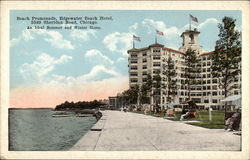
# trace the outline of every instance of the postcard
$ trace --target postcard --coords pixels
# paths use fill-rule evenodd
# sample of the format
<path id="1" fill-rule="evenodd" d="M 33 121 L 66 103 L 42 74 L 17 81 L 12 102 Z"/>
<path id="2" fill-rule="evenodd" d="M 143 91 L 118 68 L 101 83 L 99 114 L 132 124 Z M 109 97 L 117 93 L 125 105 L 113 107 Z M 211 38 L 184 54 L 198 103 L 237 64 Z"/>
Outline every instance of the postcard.
<path id="1" fill-rule="evenodd" d="M 112 1 L 80 2 L 59 1 L 59 2 L 29 1 L 25 2 L 1 2 L 1 30 L 2 36 L 1 47 L 1 158 L 6 159 L 30 159 L 38 158 L 49 159 L 53 158 L 80 159 L 204 159 L 247 159 L 249 155 L 249 110 L 248 105 L 249 87 L 247 83 L 249 76 L 249 40 L 247 36 L 249 32 L 249 11 L 249 2 L 222 2 L 216 3 L 212 2 L 148 1 L 126 1 L 116 2 Z"/>

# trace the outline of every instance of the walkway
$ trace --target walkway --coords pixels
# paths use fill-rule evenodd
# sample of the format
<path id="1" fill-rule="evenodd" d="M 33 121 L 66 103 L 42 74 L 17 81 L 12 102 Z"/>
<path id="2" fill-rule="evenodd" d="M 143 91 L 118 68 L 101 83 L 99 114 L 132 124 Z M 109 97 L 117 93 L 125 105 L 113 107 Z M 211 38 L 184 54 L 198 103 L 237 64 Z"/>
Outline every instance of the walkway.
<path id="1" fill-rule="evenodd" d="M 204 128 L 164 119 L 151 116 L 145 116 L 145 115 L 127 112 L 115 111 L 103 111 L 103 117 L 94 125 L 92 129 L 79 140 L 71 150 L 92 151 L 96 150 L 99 151 L 166 151 L 239 151 L 240 149 L 241 137 L 230 132 L 228 132 L 222 129 L 208 129 Z"/>

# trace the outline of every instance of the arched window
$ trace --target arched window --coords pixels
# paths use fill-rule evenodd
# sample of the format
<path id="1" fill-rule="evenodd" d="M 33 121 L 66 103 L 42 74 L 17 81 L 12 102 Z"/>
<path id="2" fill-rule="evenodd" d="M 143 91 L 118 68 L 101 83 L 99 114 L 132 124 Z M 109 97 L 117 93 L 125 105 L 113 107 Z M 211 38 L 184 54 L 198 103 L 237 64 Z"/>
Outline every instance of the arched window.
<path id="1" fill-rule="evenodd" d="M 194 38 L 193 34 L 190 34 L 189 37 L 189 43 L 194 43 Z"/>

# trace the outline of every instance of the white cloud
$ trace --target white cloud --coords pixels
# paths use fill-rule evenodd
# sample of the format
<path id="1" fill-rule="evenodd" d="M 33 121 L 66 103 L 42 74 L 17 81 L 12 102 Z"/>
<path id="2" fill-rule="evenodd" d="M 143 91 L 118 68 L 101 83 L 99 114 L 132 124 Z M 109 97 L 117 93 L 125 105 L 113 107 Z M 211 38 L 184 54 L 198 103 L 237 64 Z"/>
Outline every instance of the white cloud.
<path id="1" fill-rule="evenodd" d="M 96 30 L 73 30 L 70 35 L 73 39 L 80 39 L 84 41 L 88 41 L 91 35 L 94 36 L 96 34 Z"/>
<path id="2" fill-rule="evenodd" d="M 12 46 L 17 44 L 21 41 L 23 40 L 27 41 L 36 39 L 35 38 L 35 35 L 39 35 L 44 36 L 44 40 L 48 42 L 53 46 L 60 49 L 74 49 L 74 47 L 71 42 L 72 41 L 66 40 L 64 39 L 62 35 L 62 34 L 57 31 L 51 31 L 40 29 L 29 29 L 31 30 L 26 29 L 24 30 L 23 30 L 21 35 L 17 38 L 14 38 L 11 40 L 11 44 Z"/>
<path id="3" fill-rule="evenodd" d="M 163 37 L 167 46 L 167 47 L 171 47 L 175 49 L 179 48 L 181 44 L 181 40 L 179 36 L 180 36 L 182 32 L 189 28 L 189 24 L 184 25 L 183 27 L 179 28 L 173 26 L 167 27 L 166 23 L 163 21 L 158 21 L 151 19 L 144 19 L 143 21 L 134 23 L 133 25 L 129 26 L 128 31 L 129 32 L 124 32 L 122 33 L 118 32 L 114 32 L 107 35 L 104 37 L 103 42 L 107 48 L 108 49 L 113 52 L 123 53 L 121 54 L 126 55 L 127 55 L 127 50 L 131 48 L 132 46 L 132 35 L 136 33 L 146 29 L 146 33 L 149 34 L 155 34 L 156 30 L 156 29 L 164 33 L 164 37 Z M 206 26 L 212 24 L 217 24 L 218 20 L 214 18 L 208 18 L 197 26 L 193 24 L 192 23 L 192 28 L 196 28 L 201 30 Z"/>
<path id="4" fill-rule="evenodd" d="M 133 33 L 126 33 L 114 32 L 106 36 L 105 37 L 103 40 L 104 45 L 111 51 L 114 52 L 118 52 L 124 54 L 122 55 L 127 55 L 127 50 L 132 47 L 132 37 Z"/>
<path id="5" fill-rule="evenodd" d="M 55 48 L 66 49 L 74 49 L 74 47 L 71 43 L 71 41 L 63 39 L 63 38 L 62 34 L 57 31 L 53 31 L 41 30 L 33 30 L 33 32 L 39 35 L 41 35 L 45 36 L 44 40 L 50 43 L 51 45 L 57 47 Z"/>
<path id="6" fill-rule="evenodd" d="M 73 84 L 77 84 L 85 82 L 93 81 L 93 79 L 100 75 L 102 73 L 104 73 L 108 75 L 113 76 L 115 77 L 121 75 L 112 69 L 109 69 L 107 68 L 103 65 L 95 65 L 89 72 L 89 73 L 76 77 L 67 76 L 61 75 L 53 75 L 54 79 L 49 83 L 58 83 Z M 104 79 L 106 78 L 101 78 Z"/>
<path id="7" fill-rule="evenodd" d="M 98 75 L 98 73 L 102 72 L 105 73 L 106 73 L 113 76 L 118 76 L 119 74 L 113 70 L 109 69 L 108 70 L 105 66 L 101 65 L 97 65 L 93 67 L 91 71 L 87 74 L 82 77 L 85 79 L 89 79 L 93 78 Z"/>
<path id="8" fill-rule="evenodd" d="M 110 63 L 111 64 L 115 63 L 110 59 L 110 58 L 106 56 L 100 51 L 95 49 L 90 49 L 92 50 L 88 50 L 85 55 L 87 57 L 91 57 L 100 58 L 106 62 Z"/>
<path id="9" fill-rule="evenodd" d="M 19 72 L 20 70 L 21 75 L 26 79 L 32 79 L 40 81 L 42 81 L 43 76 L 44 76 L 53 70 L 54 70 L 55 66 L 55 65 L 62 64 L 63 64 L 69 61 L 69 60 L 73 58 L 71 56 L 63 55 L 58 59 L 56 59 L 48 54 L 46 53 L 42 53 L 39 57 L 38 56 L 34 62 L 30 64 L 26 63 L 21 66 Z"/>
<path id="10" fill-rule="evenodd" d="M 197 28 L 200 29 L 201 29 L 210 24 L 216 24 L 216 26 L 219 22 L 217 19 L 213 18 L 209 18 L 207 19 L 203 22 L 199 24 Z"/>
<path id="11" fill-rule="evenodd" d="M 17 45 L 20 41 L 22 39 L 18 38 L 12 38 L 10 41 L 10 46 L 12 46 Z"/>
<path id="12" fill-rule="evenodd" d="M 118 62 L 124 61 L 127 60 L 123 57 L 120 57 L 115 61 Z"/>
<path id="13" fill-rule="evenodd" d="M 130 31 L 135 30 L 139 27 L 139 24 L 137 23 L 134 24 L 129 27 L 129 29 Z"/>
<path id="14" fill-rule="evenodd" d="M 22 36 L 25 41 L 31 40 L 35 39 L 34 38 L 29 30 L 25 29 L 27 30 L 23 30 L 22 32 Z"/>

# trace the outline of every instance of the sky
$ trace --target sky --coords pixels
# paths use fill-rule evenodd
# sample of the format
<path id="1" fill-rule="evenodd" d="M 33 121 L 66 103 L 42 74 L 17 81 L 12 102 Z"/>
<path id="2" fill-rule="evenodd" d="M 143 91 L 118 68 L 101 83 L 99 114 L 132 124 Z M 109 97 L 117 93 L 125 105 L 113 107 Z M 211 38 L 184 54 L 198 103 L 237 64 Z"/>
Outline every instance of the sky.
<path id="1" fill-rule="evenodd" d="M 49 10 L 12 10 L 10 13 L 10 107 L 21 108 L 32 108 L 53 107 L 66 101 L 88 101 L 96 99 L 106 99 L 110 96 L 114 96 L 118 93 L 128 89 L 129 85 L 128 78 L 128 59 L 127 50 L 132 48 L 133 40 L 133 35 L 140 36 L 141 42 L 135 42 L 135 47 L 138 48 L 146 47 L 155 43 L 156 29 L 164 33 L 164 36 L 157 36 L 157 42 L 169 48 L 178 49 L 182 45 L 181 33 L 189 28 L 189 13 L 198 19 L 198 23 L 191 22 L 193 28 L 197 28 L 200 33 L 199 42 L 203 48 L 203 52 L 213 51 L 218 36 L 219 30 L 217 26 L 221 22 L 223 17 L 228 16 L 236 19 L 236 28 L 241 31 L 241 12 L 227 10 L 223 11 L 175 10 L 108 10 L 104 11 L 100 10 Z M 112 17 L 112 20 L 96 20 L 98 24 L 92 25 L 101 29 L 34 29 L 34 26 L 47 26 L 43 24 L 31 24 L 31 20 L 17 20 L 17 17 L 53 17 L 58 18 L 62 16 L 69 17 Z M 64 24 L 52 24 L 48 26 L 57 26 L 67 27 L 76 25 Z M 80 24 L 78 22 L 77 26 L 91 26 Z M 26 29 L 29 25 L 33 29 Z"/>

